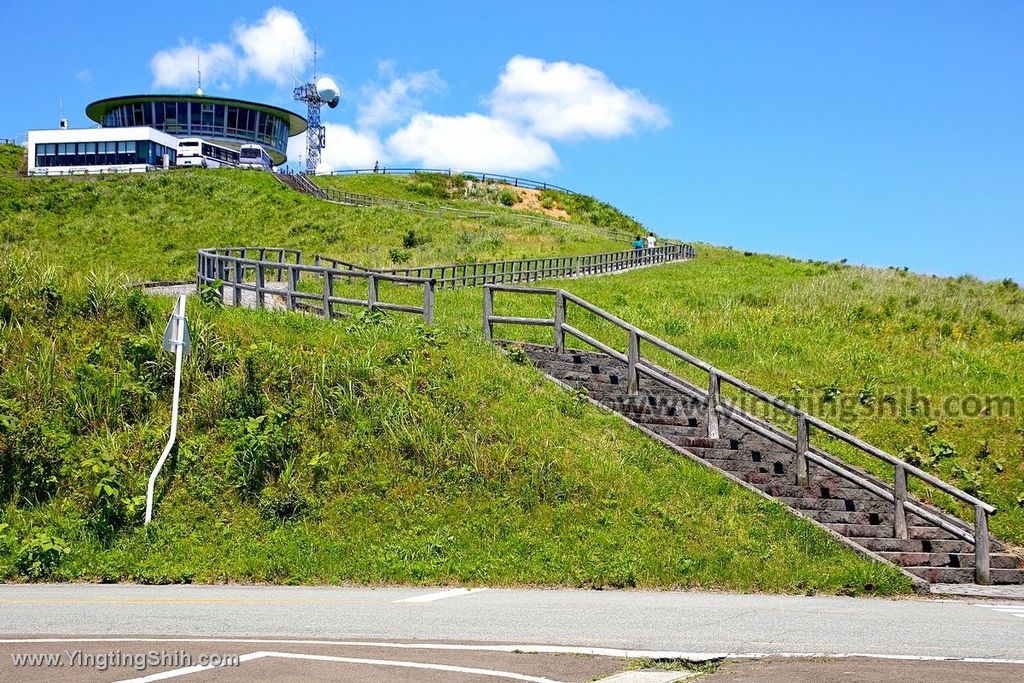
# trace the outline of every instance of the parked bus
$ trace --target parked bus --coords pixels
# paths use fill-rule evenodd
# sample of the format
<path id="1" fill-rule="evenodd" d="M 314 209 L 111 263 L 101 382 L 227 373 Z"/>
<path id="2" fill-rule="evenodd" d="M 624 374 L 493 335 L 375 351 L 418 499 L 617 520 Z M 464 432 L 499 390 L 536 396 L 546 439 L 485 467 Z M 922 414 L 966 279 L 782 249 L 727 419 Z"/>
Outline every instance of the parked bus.
<path id="1" fill-rule="evenodd" d="M 255 144 L 243 144 L 240 149 L 239 156 L 239 167 L 246 169 L 271 170 L 273 164 L 269 155 L 261 145 Z"/>
<path id="2" fill-rule="evenodd" d="M 205 168 L 230 167 L 237 167 L 239 163 L 239 152 L 225 146 L 205 141 L 199 138 L 185 138 L 178 143 L 177 166 L 200 166 Z"/>

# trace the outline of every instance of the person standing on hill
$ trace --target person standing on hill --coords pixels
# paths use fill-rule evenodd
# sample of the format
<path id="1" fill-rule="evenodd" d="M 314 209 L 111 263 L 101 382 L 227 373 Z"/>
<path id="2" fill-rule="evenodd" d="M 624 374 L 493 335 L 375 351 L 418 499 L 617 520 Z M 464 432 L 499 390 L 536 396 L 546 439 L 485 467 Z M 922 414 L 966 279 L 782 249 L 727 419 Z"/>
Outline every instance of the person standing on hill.
<path id="1" fill-rule="evenodd" d="M 649 232 L 648 236 L 646 238 L 646 244 L 647 248 L 655 248 L 656 244 L 656 238 L 653 232 Z"/>
<path id="2" fill-rule="evenodd" d="M 635 249 L 640 250 L 644 248 L 645 242 L 642 236 L 637 235 L 635 241 L 634 239 L 633 245 Z"/>

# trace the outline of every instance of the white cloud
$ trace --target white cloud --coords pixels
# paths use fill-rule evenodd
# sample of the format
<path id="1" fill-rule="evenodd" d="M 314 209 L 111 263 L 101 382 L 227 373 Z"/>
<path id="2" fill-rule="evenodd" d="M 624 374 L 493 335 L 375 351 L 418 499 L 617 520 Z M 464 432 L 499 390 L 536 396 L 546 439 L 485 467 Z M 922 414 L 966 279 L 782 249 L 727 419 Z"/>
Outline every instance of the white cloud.
<path id="1" fill-rule="evenodd" d="M 93 75 L 89 69 L 80 69 L 75 75 L 75 79 L 79 82 L 87 85 L 93 83 Z"/>
<path id="2" fill-rule="evenodd" d="M 586 65 L 563 62 L 548 62 L 535 58 L 515 56 L 507 63 L 489 100 L 492 116 L 519 123 L 538 136 L 551 139 L 590 137 L 610 138 L 634 132 L 641 126 L 660 128 L 668 125 L 669 119 L 663 108 L 649 101 L 637 91 L 619 88 L 602 72 Z"/>
<path id="3" fill-rule="evenodd" d="M 511 173 L 542 169 L 556 165 L 558 160 L 553 148 L 545 141 L 507 122 L 475 113 L 458 116 L 444 116 L 417 112 L 406 126 L 393 133 L 387 141 L 387 149 L 395 158 L 413 161 L 429 167 L 450 168 L 462 170 L 484 170 Z"/>
<path id="4" fill-rule="evenodd" d="M 293 13 L 278 7 L 273 7 L 267 11 L 263 18 L 256 24 L 249 26 L 242 24 L 234 29 L 234 40 L 242 52 L 241 62 L 246 70 L 251 70 L 261 77 L 279 84 L 286 84 L 294 72 L 303 67 L 312 59 L 313 46 L 301 23 Z"/>
<path id="5" fill-rule="evenodd" d="M 384 151 L 380 141 L 375 134 L 357 131 L 348 126 L 339 124 L 325 123 L 324 127 L 326 132 L 326 147 L 321 150 L 321 166 L 325 166 L 328 170 L 358 168 L 372 168 L 377 161 L 385 162 Z M 288 161 L 297 166 L 305 167 L 306 146 L 306 134 L 289 138 L 288 153 Z"/>
<path id="6" fill-rule="evenodd" d="M 151 67 L 154 77 L 154 87 L 182 88 L 190 89 L 197 84 L 197 68 L 201 68 L 205 83 L 230 81 L 238 78 L 240 67 L 237 55 L 227 44 L 215 43 L 204 47 L 194 44 L 183 44 L 178 47 L 158 52 L 151 60 Z"/>
<path id="7" fill-rule="evenodd" d="M 359 104 L 358 122 L 361 127 L 374 129 L 407 120 L 422 107 L 421 94 L 444 90 L 445 83 L 434 70 L 411 73 L 405 76 L 393 76 L 393 65 L 389 62 L 381 62 L 380 69 L 382 73 L 391 76 L 388 86 L 382 87 L 371 85 L 362 88 L 362 95 L 365 101 Z"/>
<path id="8" fill-rule="evenodd" d="M 156 87 L 190 88 L 196 84 L 197 60 L 201 66 L 204 83 L 214 83 L 225 89 L 245 81 L 250 74 L 281 84 L 287 83 L 293 72 L 304 69 L 312 57 L 312 44 L 298 18 L 289 11 L 276 7 L 268 10 L 259 22 L 252 25 L 240 24 L 234 28 L 231 43 L 219 42 L 203 45 L 196 42 L 182 44 L 177 47 L 157 52 L 150 61 Z"/>

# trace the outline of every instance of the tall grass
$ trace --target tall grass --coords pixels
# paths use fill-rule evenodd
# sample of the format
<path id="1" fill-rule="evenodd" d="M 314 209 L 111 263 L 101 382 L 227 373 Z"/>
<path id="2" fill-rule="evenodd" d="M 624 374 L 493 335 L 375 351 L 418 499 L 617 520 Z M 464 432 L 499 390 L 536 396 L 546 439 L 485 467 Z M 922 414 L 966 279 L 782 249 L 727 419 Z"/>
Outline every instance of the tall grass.
<path id="1" fill-rule="evenodd" d="M 1000 510 L 990 522 L 994 533 L 1011 542 L 1024 543 L 1024 313 L 1024 292 L 1013 282 L 984 282 L 971 277 L 943 278 L 916 275 L 900 269 L 869 269 L 834 263 L 811 263 L 702 246 L 698 260 L 607 277 L 563 282 L 559 285 L 726 371 L 801 406 L 868 441 L 994 503 Z M 501 313 L 551 318 L 551 299 L 529 297 L 521 301 L 497 296 Z M 479 294 L 464 292 L 441 302 L 438 315 L 473 321 L 479 310 Z M 586 314 L 568 322 L 624 351 L 627 341 L 621 331 Z M 707 377 L 644 344 L 642 352 L 703 387 Z M 818 436 L 816 441 L 891 479 L 891 470 Z M 550 343 L 550 331 L 504 328 L 497 334 Z M 962 413 L 990 397 L 995 397 L 989 412 Z M 915 493 L 951 505 L 926 487 L 915 487 Z M 792 431 L 793 425 L 776 412 L 764 413 Z M 954 397 L 954 411 L 943 411 L 943 402 Z"/>
<path id="2" fill-rule="evenodd" d="M 0 377 L 0 482 L 0 577 L 163 581 L 388 582 L 465 582 L 586 586 L 694 586 L 766 591 L 899 592 L 909 585 L 893 568 L 867 562 L 787 512 L 688 462 L 544 381 L 530 368 L 511 364 L 460 322 L 426 328 L 409 316 L 367 316 L 331 323 L 308 316 L 189 305 L 194 348 L 185 365 L 180 444 L 159 481 L 155 523 L 142 529 L 140 496 L 166 433 L 169 383 L 159 324 L 172 302 L 138 299 L 131 289 L 100 287 L 93 277 L 57 274 L 59 305 L 47 309 L 39 295 L 42 271 L 29 262 L 0 260 L 0 287 L 14 323 L 0 327 L 5 352 Z M 45 363 L 51 379 L 37 384 L 33 359 L 44 342 L 61 350 Z M 146 390 L 147 403 L 126 387 Z"/>

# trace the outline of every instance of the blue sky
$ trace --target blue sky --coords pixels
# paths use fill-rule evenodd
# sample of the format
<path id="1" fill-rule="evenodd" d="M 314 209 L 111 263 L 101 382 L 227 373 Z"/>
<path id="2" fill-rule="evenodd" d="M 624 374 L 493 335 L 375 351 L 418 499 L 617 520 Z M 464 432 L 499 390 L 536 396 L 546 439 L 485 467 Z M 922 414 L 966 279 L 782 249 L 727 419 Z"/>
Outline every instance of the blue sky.
<path id="1" fill-rule="evenodd" d="M 55 126 L 60 98 L 72 126 L 89 125 L 83 110 L 88 101 L 121 93 L 194 91 L 195 53 L 203 54 L 206 92 L 291 106 L 291 72 L 310 75 L 309 43 L 315 32 L 320 46 L 320 69 L 343 87 L 342 105 L 329 112 L 327 161 L 339 168 L 379 159 L 392 165 L 425 164 L 476 170 L 503 170 L 550 181 L 609 200 L 664 235 L 802 257 L 910 267 L 922 272 L 1024 278 L 1024 3 L 561 2 L 470 3 L 179 2 L 171 3 L 16 2 L 5 5 L 8 105 L 0 109 L 0 137 L 22 137 L 27 129 Z"/>

